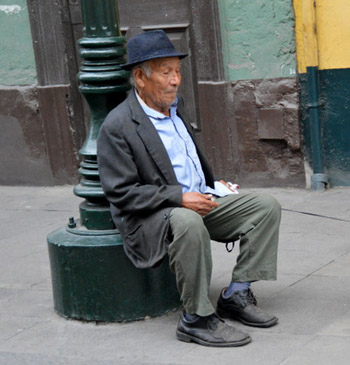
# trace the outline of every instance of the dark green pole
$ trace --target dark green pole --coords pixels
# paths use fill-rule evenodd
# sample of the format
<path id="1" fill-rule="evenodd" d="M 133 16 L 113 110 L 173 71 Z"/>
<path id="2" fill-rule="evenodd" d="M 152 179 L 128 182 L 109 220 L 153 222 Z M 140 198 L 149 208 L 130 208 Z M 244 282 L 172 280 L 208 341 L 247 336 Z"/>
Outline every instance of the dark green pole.
<path id="1" fill-rule="evenodd" d="M 307 72 L 308 104 L 310 123 L 310 131 L 311 147 L 313 167 L 313 174 L 311 177 L 311 189 L 315 191 L 321 191 L 325 190 L 328 183 L 328 178 L 324 171 L 324 163 L 322 141 L 323 141 L 322 134 L 320 111 L 320 107 L 319 76 L 319 72 L 318 67 L 307 67 Z"/>
<path id="2" fill-rule="evenodd" d="M 83 38 L 79 41 L 82 63 L 78 78 L 80 82 L 80 90 L 87 101 L 90 108 L 91 116 L 90 131 L 87 139 L 79 153 L 83 158 L 79 172 L 82 176 L 81 183 L 74 188 L 75 195 L 86 199 L 80 205 L 80 223 L 87 228 L 96 230 L 113 229 L 114 227 L 109 210 L 109 206 L 104 196 L 100 183 L 98 172 L 96 153 L 96 141 L 99 129 L 105 117 L 110 110 L 124 100 L 127 92 L 130 87 L 127 81 L 129 73 L 120 69 L 120 64 L 125 62 L 124 57 L 125 53 L 124 40 L 120 33 L 115 0 L 82 0 L 81 4 L 83 20 Z"/>
<path id="3" fill-rule="evenodd" d="M 90 108 L 91 117 L 89 134 L 80 151 L 82 160 L 79 171 L 82 177 L 80 183 L 74 189 L 75 195 L 85 199 L 80 205 L 80 219 L 69 218 L 67 226 L 50 233 L 47 238 L 51 270 L 54 306 L 57 313 L 67 318 L 101 321 L 127 321 L 161 314 L 178 307 L 180 303 L 174 276 L 170 271 L 167 258 L 157 269 L 140 270 L 134 267 L 124 254 L 122 238 L 112 222 L 109 206 L 102 191 L 98 170 L 96 152 L 96 141 L 99 129 L 109 111 L 123 101 L 129 88 L 128 73 L 120 69 L 120 64 L 125 63 L 125 40 L 120 34 L 116 0 L 81 0 L 83 23 L 83 37 L 80 41 L 82 63 L 78 78 L 80 82 L 80 90 L 86 99 Z"/>

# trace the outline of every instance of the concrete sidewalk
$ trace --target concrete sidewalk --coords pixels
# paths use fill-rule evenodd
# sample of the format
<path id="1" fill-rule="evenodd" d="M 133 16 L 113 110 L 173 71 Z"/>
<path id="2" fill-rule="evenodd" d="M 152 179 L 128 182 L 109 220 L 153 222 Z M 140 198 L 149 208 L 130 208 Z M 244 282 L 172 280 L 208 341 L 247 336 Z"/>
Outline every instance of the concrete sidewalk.
<path id="1" fill-rule="evenodd" d="M 63 319 L 54 312 L 46 238 L 47 234 L 67 224 L 69 216 L 78 217 L 78 205 L 82 201 L 73 195 L 71 186 L 58 187 L 0 187 L 0 364 L 55 364 L 227 364 L 264 365 L 349 364 L 350 350 L 350 188 L 334 188 L 322 193 L 293 189 L 251 189 L 266 192 L 274 196 L 281 202 L 283 209 L 280 238 L 279 261 L 279 274 L 277 282 L 259 282 L 252 285 L 261 308 L 277 315 L 280 320 L 278 325 L 269 329 L 248 328 L 238 323 L 230 322 L 251 334 L 254 342 L 244 347 L 223 349 L 209 348 L 177 341 L 174 335 L 179 313 L 173 313 L 156 318 L 130 323 L 97 324 Z M 227 285 L 230 277 L 232 264 L 237 254 L 237 247 L 230 255 L 220 243 L 212 242 L 214 269 L 212 281 L 211 299 L 215 302 L 222 287 Z"/>

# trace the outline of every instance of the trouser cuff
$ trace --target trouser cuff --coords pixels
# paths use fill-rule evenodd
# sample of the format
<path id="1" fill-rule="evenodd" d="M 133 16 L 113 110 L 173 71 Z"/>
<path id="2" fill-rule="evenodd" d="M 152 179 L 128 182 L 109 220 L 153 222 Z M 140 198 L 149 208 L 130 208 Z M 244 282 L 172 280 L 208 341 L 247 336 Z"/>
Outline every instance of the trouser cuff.
<path id="1" fill-rule="evenodd" d="M 236 272 L 233 273 L 232 278 L 232 282 L 243 282 L 247 281 L 250 282 L 264 280 L 272 281 L 277 279 L 277 276 L 275 271 L 271 272 L 272 271 L 265 271 L 253 272 L 245 271 L 247 272 L 234 273 Z"/>

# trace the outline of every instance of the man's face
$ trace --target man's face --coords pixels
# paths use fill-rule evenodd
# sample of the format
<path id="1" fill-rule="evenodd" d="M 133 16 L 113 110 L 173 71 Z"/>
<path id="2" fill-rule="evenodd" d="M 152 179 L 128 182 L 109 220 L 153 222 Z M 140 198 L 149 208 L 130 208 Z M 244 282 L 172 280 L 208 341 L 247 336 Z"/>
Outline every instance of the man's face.
<path id="1" fill-rule="evenodd" d="M 151 73 L 149 78 L 142 69 L 137 69 L 134 74 L 137 88 L 139 95 L 148 106 L 164 114 L 169 115 L 169 111 L 170 107 L 175 101 L 179 86 L 181 82 L 180 65 L 180 59 L 177 57 L 173 57 L 169 58 L 162 58 L 149 61 L 149 65 L 151 68 Z"/>

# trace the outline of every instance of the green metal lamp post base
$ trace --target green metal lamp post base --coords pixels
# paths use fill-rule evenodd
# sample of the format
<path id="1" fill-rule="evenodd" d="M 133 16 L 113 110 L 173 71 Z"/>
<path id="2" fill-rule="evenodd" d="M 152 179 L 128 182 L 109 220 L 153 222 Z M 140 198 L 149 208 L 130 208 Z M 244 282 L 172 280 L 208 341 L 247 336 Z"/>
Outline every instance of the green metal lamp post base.
<path id="1" fill-rule="evenodd" d="M 151 269 L 136 269 L 126 256 L 123 250 L 121 237 L 117 230 L 101 231 L 96 232 L 79 227 L 71 228 L 67 226 L 50 233 L 47 239 L 49 252 L 54 302 L 54 307 L 57 313 L 66 318 L 78 319 L 90 321 L 121 322 L 142 319 L 148 316 L 152 317 L 166 313 L 180 307 L 180 299 L 176 287 L 175 276 L 170 270 L 167 257 L 159 267 Z"/>

